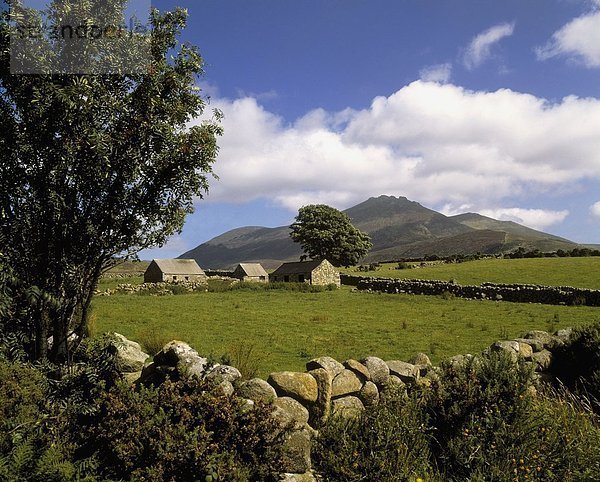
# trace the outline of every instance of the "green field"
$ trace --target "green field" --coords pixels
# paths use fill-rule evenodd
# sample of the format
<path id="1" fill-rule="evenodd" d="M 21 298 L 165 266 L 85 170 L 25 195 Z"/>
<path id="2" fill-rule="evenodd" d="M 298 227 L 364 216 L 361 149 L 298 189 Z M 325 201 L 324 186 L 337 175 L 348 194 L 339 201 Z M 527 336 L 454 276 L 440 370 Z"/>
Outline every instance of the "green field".
<path id="1" fill-rule="evenodd" d="M 260 375 L 265 376 L 272 371 L 289 370 L 302 371 L 307 360 L 324 354 L 340 360 L 372 355 L 388 359 L 396 358 L 405 360 L 417 352 L 426 352 L 434 362 L 456 354 L 479 352 L 496 339 L 519 336 L 531 329 L 551 330 L 588 323 L 600 319 L 600 309 L 588 307 L 554 306 L 465 300 L 426 296 L 372 294 L 352 291 L 345 287 L 339 290 L 317 293 L 304 293 L 281 290 L 258 291 L 240 290 L 160 297 L 133 295 L 116 295 L 109 297 L 97 297 L 94 301 L 95 332 L 116 331 L 134 340 L 156 336 L 187 341 L 204 356 L 211 355 L 218 358 L 236 346 L 252 347 L 261 357 Z"/>
<path id="2" fill-rule="evenodd" d="M 570 286 L 596 289 L 600 289 L 600 257 L 584 257 L 580 258 L 542 258 L 520 259 L 485 259 L 451 264 L 439 263 L 422 268 L 396 270 L 398 263 L 381 264 L 381 269 L 364 273 L 352 268 L 343 270 L 349 274 L 355 275 L 394 278 L 451 280 L 455 279 L 459 284 L 468 285 L 478 285 L 484 282 L 539 284 L 554 286 Z"/>

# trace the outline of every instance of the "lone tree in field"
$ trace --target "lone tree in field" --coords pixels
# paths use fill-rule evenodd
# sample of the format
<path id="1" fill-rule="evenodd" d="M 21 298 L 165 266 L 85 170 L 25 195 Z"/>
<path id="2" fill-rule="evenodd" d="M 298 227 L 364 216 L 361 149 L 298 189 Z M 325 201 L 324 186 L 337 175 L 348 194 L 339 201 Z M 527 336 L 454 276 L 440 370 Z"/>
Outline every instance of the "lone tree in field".
<path id="1" fill-rule="evenodd" d="M 13 301 L 20 300 L 29 316 L 19 318 L 0 317 L 0 331 L 18 331 L 31 358 L 62 362 L 69 359 L 68 335 L 73 332 L 80 337 L 85 334 L 92 297 L 101 274 L 115 264 L 115 259 L 132 257 L 144 248 L 163 245 L 169 236 L 180 231 L 186 214 L 193 212 L 193 200 L 207 192 L 221 129 L 218 116 L 190 128 L 190 122 L 202 113 L 206 105 L 195 82 L 203 70 L 203 59 L 195 47 L 178 43 L 178 38 L 186 23 L 187 11 L 180 9 L 162 14 L 154 8 L 149 14 L 150 33 L 119 37 L 112 31 L 104 38 L 80 44 L 60 42 L 48 35 L 24 41 L 38 48 L 18 48 L 10 43 L 15 34 L 14 20 L 36 25 L 46 18 L 59 27 L 71 14 L 73 22 L 93 22 L 99 15 L 121 26 L 125 1 L 115 0 L 88 2 L 69 0 L 51 2 L 45 16 L 20 8 L 18 2 L 3 0 L 14 9 L 12 19 L 6 11 L 0 15 L 0 241 L 0 252 L 17 283 L 12 287 Z M 14 74 L 14 66 L 34 69 L 31 75 Z M 3 313 L 24 313 L 22 307 Z M 23 288 L 24 296 L 17 295 L 19 286 Z"/>
<path id="2" fill-rule="evenodd" d="M 350 266 L 358 263 L 368 252 L 372 246 L 369 236 L 353 226 L 348 216 L 336 209 L 326 205 L 308 205 L 300 209 L 295 221 L 291 226 L 291 238 L 296 242 L 300 243 L 304 252 L 312 259 L 326 259 L 336 266 Z"/>

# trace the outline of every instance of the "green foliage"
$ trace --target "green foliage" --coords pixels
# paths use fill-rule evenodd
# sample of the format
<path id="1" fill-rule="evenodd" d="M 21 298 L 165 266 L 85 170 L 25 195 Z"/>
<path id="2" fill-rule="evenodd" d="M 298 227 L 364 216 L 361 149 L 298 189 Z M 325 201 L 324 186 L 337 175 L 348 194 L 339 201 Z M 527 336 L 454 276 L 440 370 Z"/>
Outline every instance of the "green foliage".
<path id="1" fill-rule="evenodd" d="M 136 391 L 125 385 L 118 385 L 108 392 L 102 393 L 98 402 L 100 409 L 98 416 L 81 431 L 82 451 L 94 455 L 100 463 L 102 478 L 153 481 L 176 480 L 263 481 L 276 480 L 280 457 L 278 450 L 280 438 L 283 434 L 270 415 L 272 408 L 259 404 L 252 410 L 245 409 L 243 400 L 233 397 L 217 396 L 205 391 L 208 387 L 193 379 L 174 383 L 166 382 L 158 388 L 142 388 Z"/>
<path id="2" fill-rule="evenodd" d="M 565 387 L 581 396 L 589 399 L 596 412 L 600 414 L 600 320 L 593 324 L 576 328 L 567 342 L 556 349 L 553 353 L 553 359 L 550 369 L 551 373 L 557 377 Z"/>
<path id="3" fill-rule="evenodd" d="M 350 420 L 332 418 L 321 430 L 314 446 L 313 457 L 318 470 L 329 481 L 377 480 L 414 482 L 418 478 L 430 481 L 499 481 L 530 480 L 542 482 L 593 481 L 600 479 L 600 421 L 583 401 L 568 392 L 541 390 L 536 394 L 530 388 L 531 376 L 528 369 L 511 361 L 509 357 L 498 354 L 485 358 L 473 359 L 463 364 L 445 365 L 432 379 L 432 388 L 412 388 L 407 397 L 385 396 L 379 406 L 370 408 L 360 417 Z"/>
<path id="4" fill-rule="evenodd" d="M 242 375 L 243 379 L 247 380 L 257 377 L 260 365 L 265 361 L 268 355 L 260 350 L 257 345 L 246 340 L 239 340 L 229 345 L 227 352 L 221 358 L 221 363 L 236 367 Z"/>
<path id="5" fill-rule="evenodd" d="M 413 481 L 418 477 L 431 481 L 427 475 L 431 472 L 429 468 L 429 436 L 426 432 L 426 420 L 421 402 L 417 396 L 406 397 L 400 391 L 386 394 L 379 405 L 368 410 L 356 418 L 333 417 L 319 432 L 319 436 L 313 443 L 313 460 L 318 472 L 324 476 L 325 480 L 333 482 L 374 481 Z"/>
<path id="6" fill-rule="evenodd" d="M 24 299 L 20 308 L 29 310 L 25 329 L 31 340 L 26 347 L 32 358 L 63 362 L 69 358 L 67 337 L 72 330 L 81 336 L 85 331 L 89 306 L 100 275 L 114 263 L 116 256 L 129 257 L 147 247 L 163 244 L 169 236 L 181 230 L 185 215 L 193 211 L 193 199 L 206 193 L 217 151 L 216 139 L 221 133 L 218 111 L 213 120 L 190 128 L 188 123 L 203 112 L 205 104 L 195 81 L 203 68 L 203 59 L 195 47 L 178 43 L 178 38 L 186 23 L 186 12 L 182 9 L 162 14 L 155 10 L 150 13 L 149 64 L 145 70 L 129 74 L 117 72 L 110 74 L 60 74 L 53 70 L 56 60 L 73 55 L 64 44 L 44 37 L 38 41 L 46 47 L 30 51 L 34 64 L 47 74 L 12 75 L 10 71 L 10 39 L 16 27 L 10 22 L 9 9 L 5 7 L 0 15 L 0 204 L 0 238 L 7 265 L 17 274 L 23 287 L 37 290 L 37 302 L 33 304 Z M 95 19 L 98 3 L 64 0 L 49 2 L 48 18 L 50 23 L 59 22 L 77 12 L 79 21 Z M 94 64 L 103 65 L 115 57 L 113 47 L 137 57 L 133 44 L 119 45 L 115 42 L 94 42 Z M 113 19 L 122 18 L 124 3 L 119 0 L 101 1 L 103 17 Z M 4 0 L 24 18 L 36 22 L 36 17 L 12 0 Z M 48 354 L 47 338 L 54 336 L 52 351 Z M 51 297 L 59 303 L 49 303 Z"/>
<path id="7" fill-rule="evenodd" d="M 164 332 L 157 327 L 155 328 L 149 328 L 142 331 L 139 335 L 136 340 L 141 346 L 145 352 L 152 356 L 159 352 L 168 342 L 177 338 L 176 336 Z"/>
<path id="8" fill-rule="evenodd" d="M 292 225 L 290 236 L 296 242 L 300 243 L 304 252 L 313 259 L 326 259 L 336 266 L 349 266 L 357 264 L 368 252 L 372 246 L 369 236 L 355 228 L 346 214 L 326 205 L 309 205 L 301 208 Z"/>

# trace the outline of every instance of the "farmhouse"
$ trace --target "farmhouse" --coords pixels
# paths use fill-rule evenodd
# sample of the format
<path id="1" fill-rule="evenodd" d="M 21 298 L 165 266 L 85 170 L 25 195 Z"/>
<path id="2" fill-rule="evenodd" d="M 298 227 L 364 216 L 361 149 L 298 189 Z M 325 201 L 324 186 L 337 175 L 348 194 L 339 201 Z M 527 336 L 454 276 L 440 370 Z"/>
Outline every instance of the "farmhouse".
<path id="1" fill-rule="evenodd" d="M 233 272 L 232 277 L 244 281 L 267 282 L 269 278 L 267 273 L 260 263 L 239 263 Z"/>
<path id="2" fill-rule="evenodd" d="M 144 274 L 144 283 L 175 281 L 201 281 L 207 278 L 205 273 L 198 265 L 194 259 L 153 259 Z"/>
<path id="3" fill-rule="evenodd" d="M 340 274 L 332 264 L 326 260 L 313 260 L 309 261 L 284 263 L 268 277 L 270 281 L 278 282 L 306 282 L 315 285 L 325 285 L 334 284 L 339 287 L 340 285 Z"/>

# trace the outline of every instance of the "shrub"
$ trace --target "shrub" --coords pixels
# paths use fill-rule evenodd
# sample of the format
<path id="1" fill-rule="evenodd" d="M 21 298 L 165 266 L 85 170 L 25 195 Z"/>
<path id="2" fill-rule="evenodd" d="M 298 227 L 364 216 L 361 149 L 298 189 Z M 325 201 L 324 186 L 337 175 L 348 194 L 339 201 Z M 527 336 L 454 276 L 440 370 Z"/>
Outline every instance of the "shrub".
<path id="1" fill-rule="evenodd" d="M 401 392 L 387 393 L 378 406 L 367 409 L 363 414 L 355 418 L 332 417 L 320 430 L 318 438 L 313 441 L 313 461 L 319 474 L 323 475 L 325 480 L 333 482 L 345 482 L 369 480 L 374 481 L 393 481 L 414 480 L 418 477 L 429 478 L 425 476 L 429 474 L 428 463 L 429 445 L 425 427 L 424 412 L 416 395 L 405 399 Z"/>
<path id="2" fill-rule="evenodd" d="M 81 433 L 82 451 L 94 456 L 99 462 L 102 477 L 112 479 L 157 481 L 170 480 L 223 480 L 232 481 L 261 480 L 275 480 L 280 467 L 279 441 L 284 434 L 270 415 L 272 407 L 258 403 L 253 410 L 246 409 L 243 400 L 233 397 L 217 396 L 205 390 L 207 386 L 194 379 L 184 381 L 166 382 L 157 388 L 140 388 L 138 392 L 125 385 L 119 385 L 101 395 L 99 402 L 100 414 Z"/>
<path id="3" fill-rule="evenodd" d="M 153 329 L 145 329 L 137 336 L 138 342 L 141 345 L 145 352 L 153 356 L 161 350 L 168 342 L 177 338 L 177 336 Z"/>
<path id="4" fill-rule="evenodd" d="M 233 366 L 239 370 L 242 375 L 243 379 L 251 379 L 256 377 L 258 373 L 260 365 L 268 355 L 265 353 L 260 351 L 255 344 L 242 340 L 240 340 L 228 346 L 228 350 L 226 354 L 222 355 L 221 359 L 221 363 Z"/>
<path id="5" fill-rule="evenodd" d="M 584 397 L 589 398 L 596 413 L 600 413 L 600 321 L 593 324 L 573 329 L 572 335 L 568 341 L 554 350 L 552 363 L 550 369 L 551 373 L 565 386 L 570 390 Z"/>
<path id="6" fill-rule="evenodd" d="M 532 372 L 522 364 L 515 364 L 506 353 L 493 353 L 488 357 L 471 358 L 462 363 L 446 363 L 427 394 L 427 408 L 436 443 L 432 448 L 433 459 L 443 473 L 450 474 L 461 481 L 480 473 L 500 475 L 511 469 L 507 462 L 511 461 L 529 430 L 520 424 L 526 418 L 531 402 L 530 388 L 532 381 Z"/>

